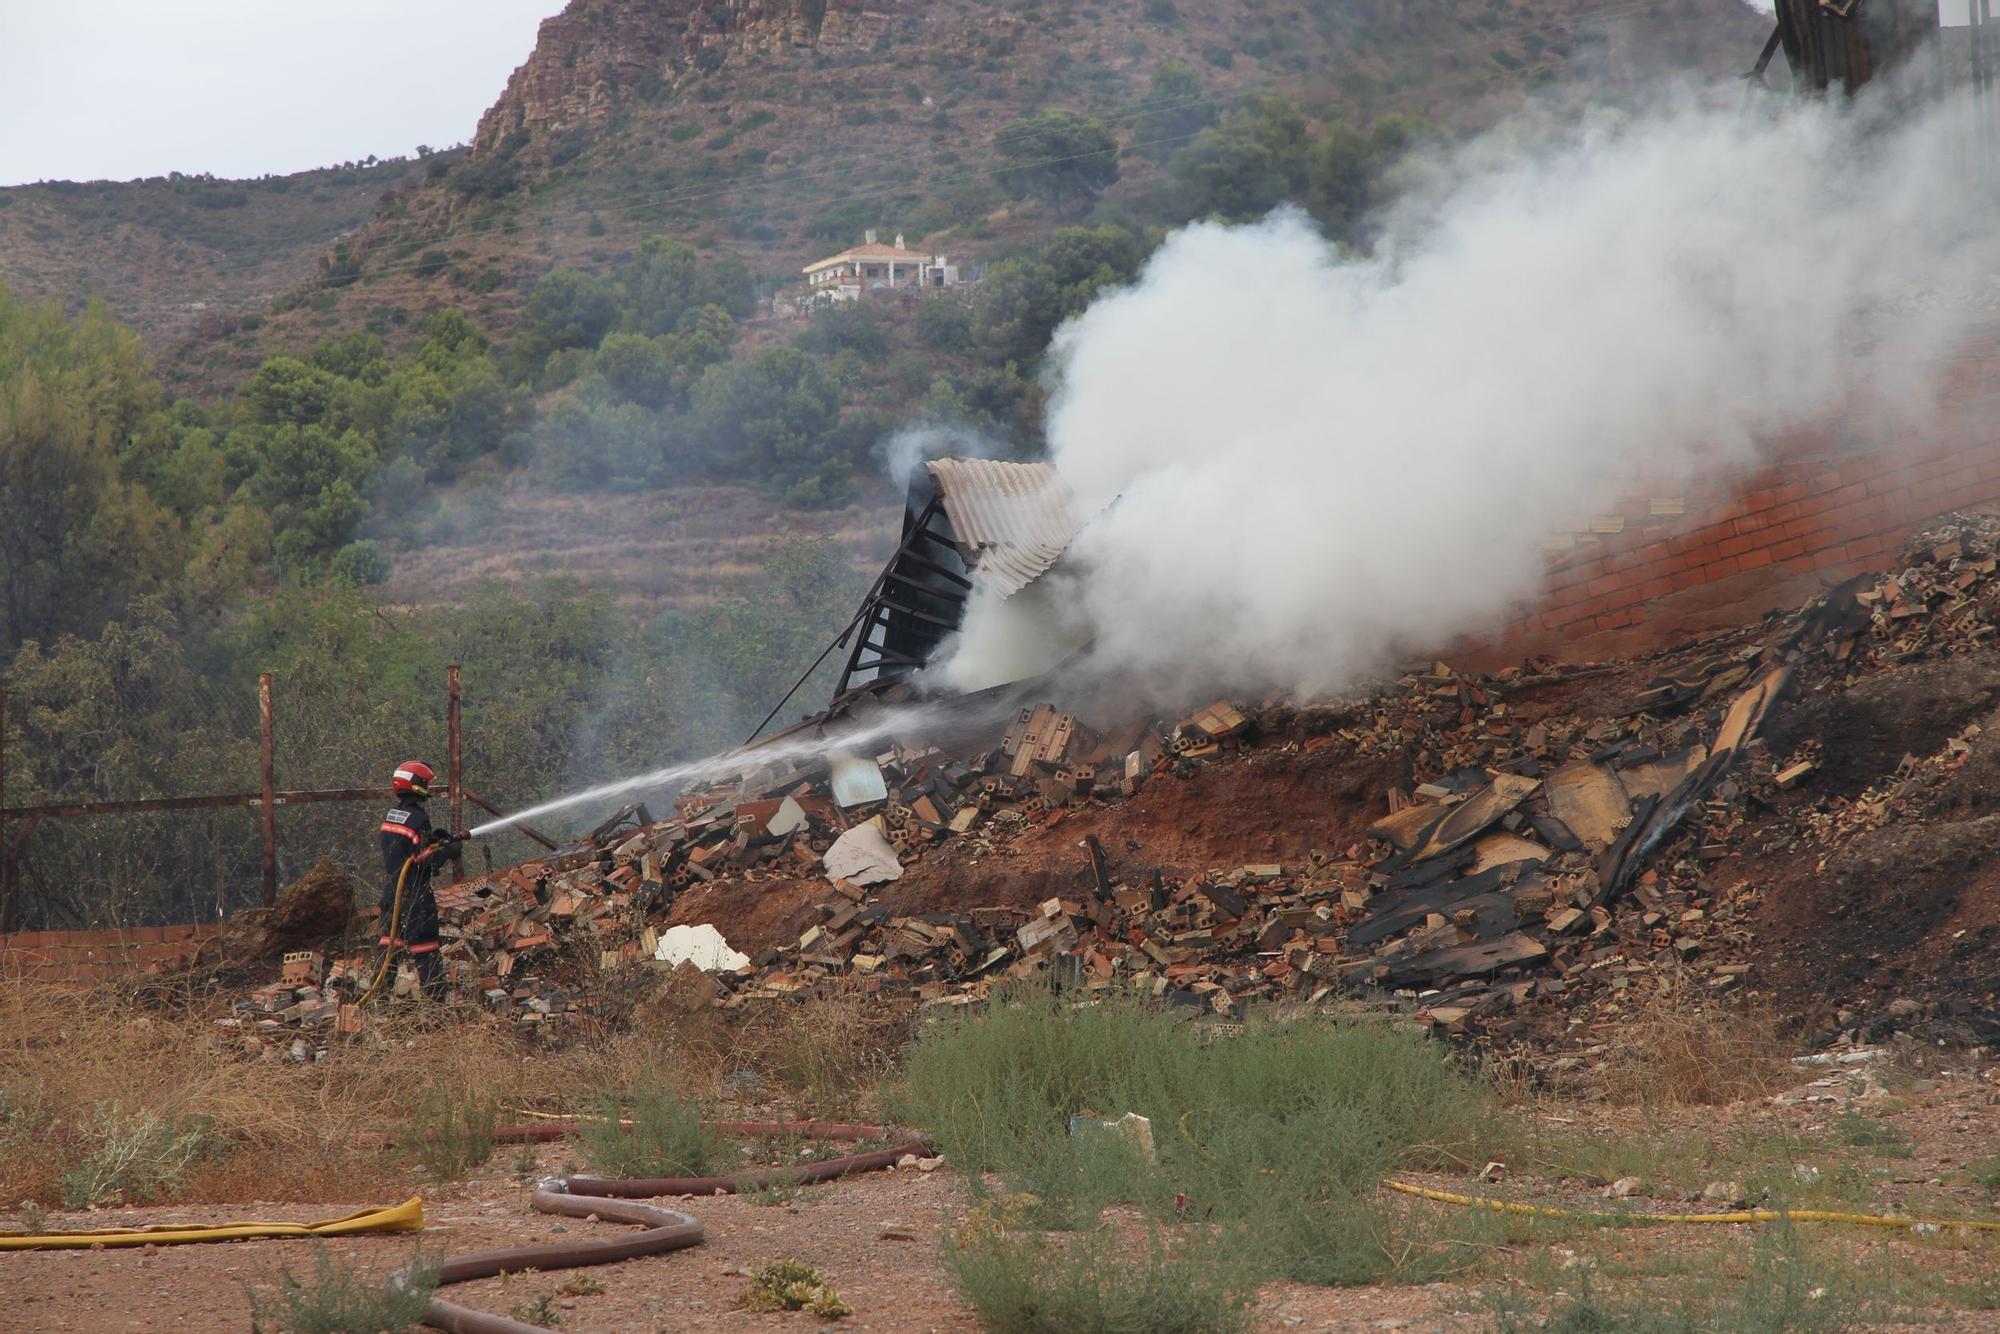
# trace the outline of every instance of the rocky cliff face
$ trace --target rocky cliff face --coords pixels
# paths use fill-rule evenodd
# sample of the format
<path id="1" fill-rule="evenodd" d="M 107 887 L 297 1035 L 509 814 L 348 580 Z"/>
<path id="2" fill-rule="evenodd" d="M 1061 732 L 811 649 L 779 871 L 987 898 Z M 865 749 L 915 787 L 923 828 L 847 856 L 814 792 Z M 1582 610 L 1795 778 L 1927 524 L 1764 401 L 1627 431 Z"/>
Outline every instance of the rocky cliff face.
<path id="1" fill-rule="evenodd" d="M 832 53 L 870 49 L 897 15 L 916 0 L 572 0 L 562 13 L 543 21 L 533 54 L 513 73 L 503 94 L 481 119 L 473 143 L 474 156 L 492 153 L 526 135 L 528 143 L 603 124 L 624 98 L 649 92 L 695 72 L 712 70 L 734 56 L 808 49 Z"/>

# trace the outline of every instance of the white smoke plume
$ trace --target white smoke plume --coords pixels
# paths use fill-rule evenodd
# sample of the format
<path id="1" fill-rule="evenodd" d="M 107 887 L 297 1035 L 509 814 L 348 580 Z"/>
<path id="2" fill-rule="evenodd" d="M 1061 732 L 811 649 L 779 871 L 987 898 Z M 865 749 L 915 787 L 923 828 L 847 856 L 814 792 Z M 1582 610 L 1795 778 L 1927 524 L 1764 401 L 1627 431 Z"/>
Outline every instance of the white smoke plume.
<path id="1" fill-rule="evenodd" d="M 1092 520 L 1066 560 L 1042 666 L 1087 638 L 1090 666 L 1138 689 L 1336 689 L 1407 654 L 1494 628 L 1540 590 L 1543 542 L 1567 516 L 1587 516 L 1629 487 L 1617 474 L 1635 465 L 1664 483 L 1755 458 L 1760 438 L 1833 409 L 1856 382 L 1870 382 L 1905 414 L 1923 412 L 1926 387 L 1895 376 L 1870 347 L 1905 357 L 1944 347 L 1964 317 L 1947 295 L 1965 275 L 1991 272 L 1984 216 L 1962 191 L 1964 129 L 1941 114 L 1891 127 L 1832 100 L 1753 118 L 1695 105 L 1548 131 L 1508 126 L 1439 163 L 1390 218 L 1372 255 L 1344 254 L 1292 211 L 1246 227 L 1194 225 L 1169 238 L 1133 287 L 1105 296 L 1058 333 L 1052 355 L 1058 378 L 1047 421 L 1051 457 Z M 979 602 L 944 676 L 966 686 L 1018 671 L 1025 635 Z"/>
<path id="2" fill-rule="evenodd" d="M 887 476 L 899 487 L 904 487 L 928 461 L 943 458 L 996 458 L 1010 452 L 1003 443 L 970 426 L 960 423 L 925 420 L 900 429 L 877 444 L 875 451 L 881 460 Z"/>

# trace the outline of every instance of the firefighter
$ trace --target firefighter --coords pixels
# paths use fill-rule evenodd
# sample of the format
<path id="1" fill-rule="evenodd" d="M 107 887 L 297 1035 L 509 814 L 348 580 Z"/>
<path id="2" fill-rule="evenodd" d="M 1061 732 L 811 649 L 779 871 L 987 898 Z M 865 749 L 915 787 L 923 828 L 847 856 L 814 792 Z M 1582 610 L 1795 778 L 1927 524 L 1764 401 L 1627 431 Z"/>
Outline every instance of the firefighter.
<path id="1" fill-rule="evenodd" d="M 436 773 L 420 760 L 399 764 L 391 778 L 395 799 L 381 824 L 379 839 L 386 876 L 380 902 L 382 929 L 380 944 L 386 949 L 407 948 L 425 993 L 435 999 L 443 999 L 443 977 L 439 955 L 439 916 L 430 878 L 442 860 L 458 861 L 462 855 L 462 835 L 432 827 L 425 805 Z M 400 914 L 396 911 L 399 879 L 401 883 Z"/>

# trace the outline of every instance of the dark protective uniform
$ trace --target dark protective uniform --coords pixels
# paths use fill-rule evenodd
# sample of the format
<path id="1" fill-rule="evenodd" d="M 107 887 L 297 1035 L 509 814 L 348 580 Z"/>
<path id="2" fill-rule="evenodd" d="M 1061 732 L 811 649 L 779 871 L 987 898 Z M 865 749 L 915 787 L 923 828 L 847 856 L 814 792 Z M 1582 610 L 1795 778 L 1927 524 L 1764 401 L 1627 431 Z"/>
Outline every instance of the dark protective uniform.
<path id="1" fill-rule="evenodd" d="M 409 793 L 400 795 L 384 816 L 379 837 L 385 872 L 380 901 L 382 947 L 407 947 L 425 990 L 436 996 L 442 989 L 442 973 L 439 958 L 439 916 L 431 881 L 438 862 L 459 857 L 459 845 L 432 827 L 423 800 Z M 406 862 L 412 863 L 402 885 L 400 920 L 392 922 L 398 881 Z"/>

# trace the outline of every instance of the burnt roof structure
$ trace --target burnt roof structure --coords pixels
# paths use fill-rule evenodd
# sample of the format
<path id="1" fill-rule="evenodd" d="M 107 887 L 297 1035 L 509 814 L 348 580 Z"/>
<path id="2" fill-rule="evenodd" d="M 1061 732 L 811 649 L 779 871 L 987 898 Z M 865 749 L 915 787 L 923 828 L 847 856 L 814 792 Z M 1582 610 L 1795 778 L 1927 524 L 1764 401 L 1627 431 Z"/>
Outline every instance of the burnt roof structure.
<path id="1" fill-rule="evenodd" d="M 1935 53 L 1940 24 L 1936 0 L 1775 0 L 1776 23 L 1752 74 L 1760 78 L 1778 48 L 1784 51 L 1796 90 L 1818 94 L 1836 86 L 1851 95 L 1865 85 L 1927 51 Z"/>
<path id="2" fill-rule="evenodd" d="M 1070 492 L 1050 464 L 971 459 L 931 461 L 909 484 L 901 542 L 870 590 L 841 644 L 852 643 L 834 695 L 836 701 L 864 683 L 878 685 L 922 667 L 962 622 L 967 602 L 975 588 L 1013 597 L 1059 561 L 1083 525 Z"/>

